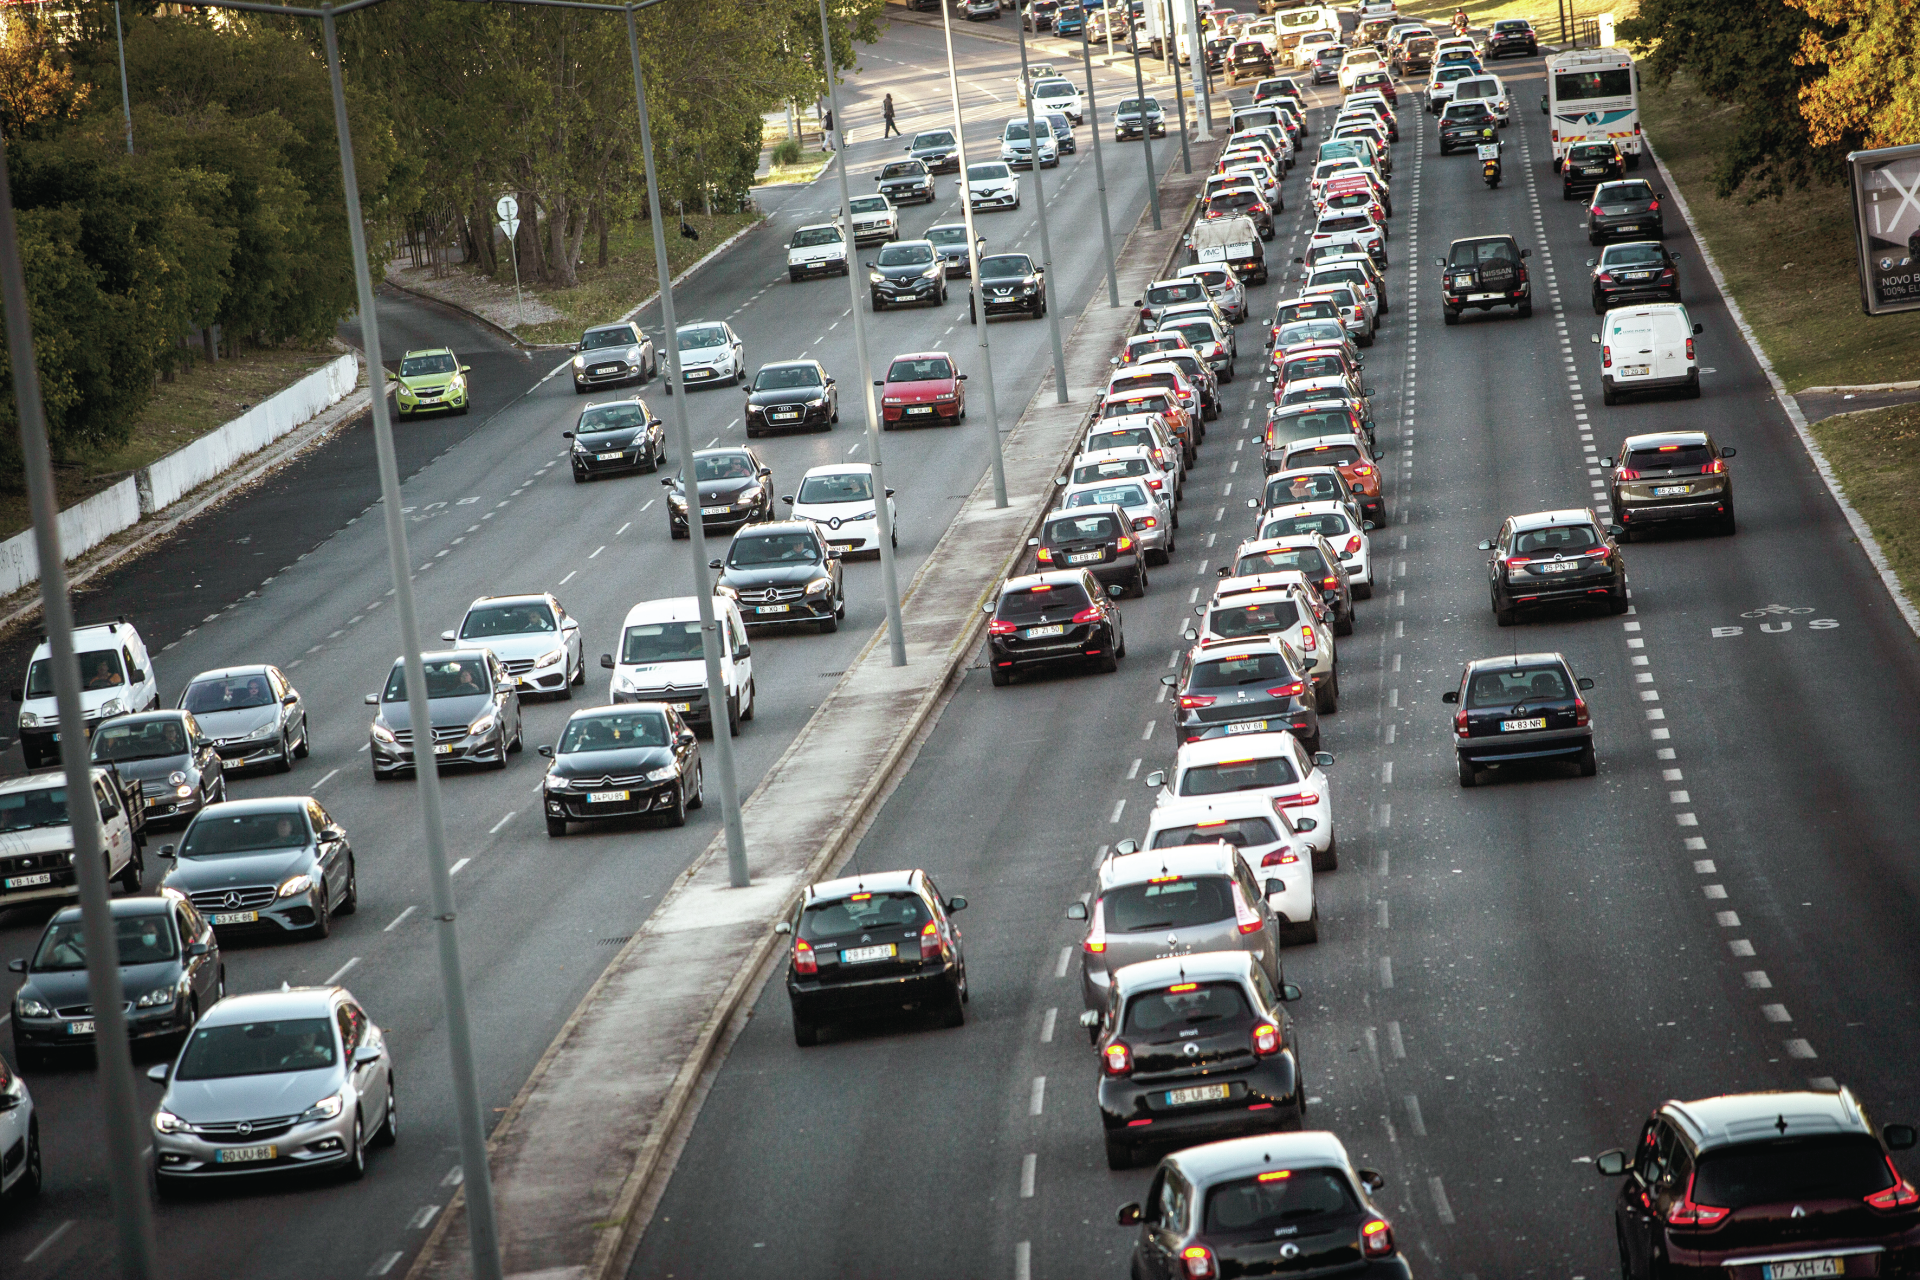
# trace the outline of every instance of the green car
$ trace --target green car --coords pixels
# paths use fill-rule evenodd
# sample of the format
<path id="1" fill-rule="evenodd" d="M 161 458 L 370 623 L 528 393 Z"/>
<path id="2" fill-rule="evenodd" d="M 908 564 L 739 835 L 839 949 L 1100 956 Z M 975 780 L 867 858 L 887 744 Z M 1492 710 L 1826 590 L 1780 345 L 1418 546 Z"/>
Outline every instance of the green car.
<path id="1" fill-rule="evenodd" d="M 471 366 L 459 363 L 451 349 L 440 348 L 408 351 L 403 357 L 397 378 L 397 408 L 402 417 L 446 409 L 464 416 L 469 410 L 469 393 L 464 375 Z"/>

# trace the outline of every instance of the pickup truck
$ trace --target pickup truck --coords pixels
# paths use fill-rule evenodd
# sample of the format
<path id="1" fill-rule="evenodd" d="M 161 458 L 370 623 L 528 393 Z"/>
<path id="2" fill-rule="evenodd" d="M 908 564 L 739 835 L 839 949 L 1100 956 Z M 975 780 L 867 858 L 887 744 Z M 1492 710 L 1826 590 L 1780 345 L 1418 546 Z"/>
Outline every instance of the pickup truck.
<path id="1" fill-rule="evenodd" d="M 78 896 L 65 777 L 61 772 L 46 772 L 0 781 L 0 909 L 41 901 L 72 900 Z M 145 816 L 138 782 L 123 781 L 111 766 L 91 769 L 108 876 L 129 893 L 139 893 L 144 869 L 141 850 L 145 842 Z"/>

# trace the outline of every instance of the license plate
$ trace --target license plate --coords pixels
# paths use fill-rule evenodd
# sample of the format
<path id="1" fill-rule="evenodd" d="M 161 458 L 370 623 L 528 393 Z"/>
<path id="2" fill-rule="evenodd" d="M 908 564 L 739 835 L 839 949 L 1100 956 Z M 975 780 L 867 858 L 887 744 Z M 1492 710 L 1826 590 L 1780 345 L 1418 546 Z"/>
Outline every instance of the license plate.
<path id="1" fill-rule="evenodd" d="M 1624 377 L 1630 377 L 1647 376 L 1650 372 L 1650 365 L 1637 365 L 1633 366 L 1623 366 L 1620 373 Z"/>
<path id="2" fill-rule="evenodd" d="M 1664 496 L 1683 495 L 1690 492 L 1691 486 L 1687 485 L 1679 485 L 1675 486 L 1663 486 L 1655 487 L 1653 491 L 1654 496 Z"/>
<path id="3" fill-rule="evenodd" d="M 596 460 L 606 462 L 617 461 L 621 459 L 623 455 L 619 452 L 609 452 L 607 453 L 601 453 L 596 455 Z"/>
<path id="4" fill-rule="evenodd" d="M 907 409 L 908 414 L 923 415 L 934 413 L 932 407 L 928 406 L 918 406 Z"/>
<path id="5" fill-rule="evenodd" d="M 795 411 L 771 414 L 772 420 L 782 421 L 797 420 L 801 415 Z"/>
<path id="6" fill-rule="evenodd" d="M 1762 1280 L 1801 1280 L 1808 1277 L 1840 1276 L 1845 1274 L 1845 1259 L 1841 1257 L 1791 1260 L 1764 1265 L 1761 1270 Z"/>
<path id="7" fill-rule="evenodd" d="M 68 1033 L 78 1035 L 89 1035 L 95 1033 L 95 1022 L 90 1020 L 72 1022 L 68 1024 Z"/>
<path id="8" fill-rule="evenodd" d="M 1104 552 L 1098 551 L 1069 555 L 1066 563 L 1075 564 L 1094 562 L 1100 560 L 1104 557 Z"/>
<path id="9" fill-rule="evenodd" d="M 1263 732 L 1267 730 L 1269 723 L 1265 720 L 1232 723 L 1226 726 L 1226 731 L 1228 735 Z"/>
<path id="10" fill-rule="evenodd" d="M 1545 729 L 1546 725 L 1544 717 L 1535 717 L 1526 719 L 1506 720 L 1499 723 L 1503 732 Z"/>
<path id="11" fill-rule="evenodd" d="M 51 873 L 40 873 L 8 878 L 4 884 L 7 889 L 23 888 L 50 884 L 52 878 Z"/>
<path id="12" fill-rule="evenodd" d="M 1546 573 L 1550 574 L 1571 571 L 1580 567 L 1580 562 L 1574 561 L 1563 561 L 1541 564 L 1535 564 L 1531 566 L 1536 572 Z"/>
<path id="13" fill-rule="evenodd" d="M 789 604 L 760 605 L 755 610 L 757 614 L 777 614 L 790 612 L 792 606 Z"/>
<path id="14" fill-rule="evenodd" d="M 246 911 L 220 914 L 216 914 L 209 917 L 211 923 L 217 926 L 256 923 L 259 919 L 259 911 Z"/>
<path id="15" fill-rule="evenodd" d="M 842 964 L 870 962 L 894 957 L 897 949 L 894 944 L 879 945 L 842 950 L 840 954 Z"/>
<path id="16" fill-rule="evenodd" d="M 723 505 L 712 507 L 701 507 L 701 514 L 704 516 L 710 516 L 723 515 L 727 514 L 729 510 L 728 506 Z"/>
<path id="17" fill-rule="evenodd" d="M 697 369 L 686 372 L 687 379 L 702 378 L 706 378 L 715 376 L 715 371 L 711 369 Z"/>
<path id="18" fill-rule="evenodd" d="M 277 1158 L 277 1147 L 272 1145 L 246 1147 L 225 1148 L 215 1151 L 215 1164 L 232 1164 L 252 1162 L 269 1161 Z"/>
<path id="19" fill-rule="evenodd" d="M 1623 274 L 1622 278 L 1628 280 L 1644 280 L 1652 278 L 1653 272 L 1632 272 Z"/>
<path id="20" fill-rule="evenodd" d="M 1051 625 L 1029 628 L 1024 631 L 1025 638 L 1031 639 L 1052 636 L 1063 635 L 1065 630 L 1064 624 Z"/>
<path id="21" fill-rule="evenodd" d="M 1215 1084 L 1172 1090 L 1165 1094 L 1167 1105 L 1176 1106 L 1209 1101 L 1225 1100 L 1229 1095 L 1230 1086 L 1226 1084 Z"/>
<path id="22" fill-rule="evenodd" d="M 590 803 L 606 803 L 627 801 L 630 797 L 630 792 L 626 790 L 614 790 L 589 793 L 586 800 Z"/>
<path id="23" fill-rule="evenodd" d="M 683 713 L 692 711 L 694 705 L 690 702 L 672 704 L 675 710 Z"/>
<path id="24" fill-rule="evenodd" d="M 453 753 L 454 749 L 453 744 L 434 744 L 432 753 L 437 756 L 440 755 L 449 755 Z"/>
<path id="25" fill-rule="evenodd" d="M 1582 170 L 1583 174 L 1587 176 L 1595 176 L 1604 175 L 1606 171 L 1604 167 L 1590 167 Z"/>

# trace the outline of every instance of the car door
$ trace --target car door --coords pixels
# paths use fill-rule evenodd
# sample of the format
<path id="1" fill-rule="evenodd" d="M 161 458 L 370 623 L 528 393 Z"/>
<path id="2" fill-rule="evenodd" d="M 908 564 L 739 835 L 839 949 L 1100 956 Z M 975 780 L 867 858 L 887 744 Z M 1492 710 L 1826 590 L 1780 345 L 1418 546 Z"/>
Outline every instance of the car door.
<path id="1" fill-rule="evenodd" d="M 1511 521 L 1504 522 L 1492 542 L 1487 561 L 1490 590 L 1495 596 L 1499 596 L 1504 585 L 1503 563 L 1511 548 L 1512 534 Z"/>
<path id="2" fill-rule="evenodd" d="M 1653 1210 L 1653 1188 L 1658 1185 L 1663 1171 L 1665 1155 L 1661 1148 L 1663 1130 L 1670 1151 L 1672 1133 L 1656 1118 L 1650 1118 L 1644 1128 L 1616 1208 L 1616 1221 L 1627 1251 L 1632 1276 L 1641 1277 L 1649 1275 L 1657 1224 Z"/>
<path id="3" fill-rule="evenodd" d="M 123 656 L 128 683 L 127 709 L 132 712 L 142 711 L 157 705 L 157 686 L 144 649 L 139 649 L 137 640 L 129 645 L 123 645 Z"/>
<path id="4" fill-rule="evenodd" d="M 387 1067 L 384 1054 L 360 1060 L 360 1049 L 378 1047 L 377 1033 L 362 1009 L 351 1000 L 341 1000 L 335 1007 L 335 1016 L 340 1035 L 345 1070 L 351 1082 L 362 1120 L 362 1138 L 363 1142 L 384 1123 L 387 1088 Z"/>
<path id="5" fill-rule="evenodd" d="M 570 681 L 576 665 L 584 671 L 583 644 L 578 621 L 569 615 L 557 600 L 549 595 L 547 600 L 554 614 L 560 621 L 564 644 L 568 654 L 565 664 L 565 673 Z"/>
<path id="6" fill-rule="evenodd" d="M 1607 346 L 1613 367 L 1613 378 L 1618 383 L 1652 376 L 1656 347 L 1656 340 L 1651 313 L 1640 312 L 1619 315 L 1610 323 Z"/>
<path id="7" fill-rule="evenodd" d="M 841 558 L 835 554 L 836 549 L 829 546 L 819 534 L 816 527 L 814 534 L 817 554 L 826 567 L 833 584 L 832 595 L 834 600 L 844 605 L 843 566 Z"/>
<path id="8" fill-rule="evenodd" d="M 343 829 L 337 825 L 315 800 L 307 800 L 307 814 L 314 833 L 316 857 L 327 893 L 328 904 L 336 904 L 344 898 L 347 884 L 348 846 Z"/>
<path id="9" fill-rule="evenodd" d="M 101 832 L 110 875 L 116 873 L 126 866 L 132 854 L 132 845 L 130 821 L 124 817 L 120 800 L 115 788 L 102 780 L 95 780 L 94 787 L 101 823 Z"/>
<path id="10" fill-rule="evenodd" d="M 219 964 L 218 954 L 213 948 L 209 929 L 186 901 L 175 900 L 174 925 L 182 953 L 182 960 L 196 1016 L 217 1000 L 215 975 Z M 194 954 L 195 945 L 205 943 L 209 949 L 201 954 Z"/>
<path id="11" fill-rule="evenodd" d="M 736 607 L 729 601 L 725 610 L 726 626 L 730 641 L 731 678 L 728 690 L 738 695 L 743 713 L 755 705 L 751 649 L 745 635 L 742 621 Z"/>
<path id="12" fill-rule="evenodd" d="M 1692 363 L 1686 349 L 1691 330 L 1684 309 L 1677 307 L 1654 314 L 1652 318 L 1653 377 L 1662 378 L 1682 378 L 1686 376 Z"/>
<path id="13" fill-rule="evenodd" d="M 744 375 L 745 367 L 744 344 L 737 333 L 731 328 L 730 324 L 723 322 L 732 350 L 736 374 Z"/>
<path id="14" fill-rule="evenodd" d="M 517 742 L 521 734 L 521 714 L 516 682 L 506 672 L 503 665 L 492 651 L 488 650 L 486 655 L 493 686 L 492 696 L 497 711 L 504 721 L 510 721 L 513 727 L 512 732 L 503 736 L 503 744 Z"/>

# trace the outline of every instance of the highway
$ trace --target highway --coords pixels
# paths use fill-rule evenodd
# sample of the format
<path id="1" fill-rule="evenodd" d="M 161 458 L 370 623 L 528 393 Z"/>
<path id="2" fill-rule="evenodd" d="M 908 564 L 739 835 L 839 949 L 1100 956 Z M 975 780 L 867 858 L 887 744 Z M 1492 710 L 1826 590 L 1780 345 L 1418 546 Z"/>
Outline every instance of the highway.
<path id="1" fill-rule="evenodd" d="M 1403 90 L 1388 279 L 1394 307 L 1366 363 L 1388 473 L 1391 524 L 1372 535 L 1376 572 L 1392 571 L 1340 645 L 1342 710 L 1326 723 L 1342 865 L 1318 878 L 1322 940 L 1285 953 L 1315 1123 L 1389 1178 L 1381 1200 L 1417 1274 L 1486 1279 L 1617 1275 L 1610 1197 L 1589 1158 L 1631 1141 L 1659 1101 L 1754 1089 L 1851 1084 L 1879 1123 L 1920 1116 L 1918 976 L 1907 945 L 1916 915 L 1917 649 L 1742 342 L 1681 219 L 1666 221 L 1700 339 L 1704 396 L 1600 406 L 1582 205 L 1562 202 L 1538 101 L 1541 61 L 1500 63 L 1515 103 L 1503 186 L 1487 190 L 1471 154 L 1439 158 L 1433 119 Z M 1118 675 L 1065 674 L 995 690 L 976 664 L 861 844 L 852 866 L 927 868 L 946 893 L 960 895 L 972 1002 L 964 1029 L 875 1022 L 796 1049 L 778 968 L 710 1090 L 631 1269 L 634 1279 L 819 1275 L 1063 1278 L 1125 1274 L 1134 1232 L 1112 1225 L 1116 1206 L 1143 1196 L 1151 1170 L 1107 1171 L 1093 1099 L 1098 1066 L 1078 1030 L 1076 902 L 1112 842 L 1141 836 L 1152 797 L 1140 780 L 1172 759 L 1158 681 L 1177 659 L 1180 629 L 1249 522 L 1258 452 L 1242 444 L 1262 392 L 1246 354 L 1187 488 L 1179 553 L 1124 610 L 1130 651 Z M 1701 426 L 1737 450 L 1738 536 L 1674 533 L 1628 545 L 1633 610 L 1625 616 L 1560 614 L 1498 630 L 1487 603 L 1485 555 L 1475 549 L 1507 515 L 1592 502 L 1603 457 L 1630 431 Z M 1558 650 L 1589 677 L 1600 774 L 1547 765 L 1465 791 L 1455 781 L 1450 712 L 1439 700 L 1471 657 Z M 1534 314 L 1474 313 L 1443 329 L 1433 260 L 1458 236 L 1506 232 L 1533 249 Z M 1296 169 L 1270 262 L 1299 253 L 1304 180 Z M 1287 291 L 1277 276 L 1255 292 L 1257 317 Z"/>

